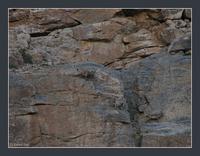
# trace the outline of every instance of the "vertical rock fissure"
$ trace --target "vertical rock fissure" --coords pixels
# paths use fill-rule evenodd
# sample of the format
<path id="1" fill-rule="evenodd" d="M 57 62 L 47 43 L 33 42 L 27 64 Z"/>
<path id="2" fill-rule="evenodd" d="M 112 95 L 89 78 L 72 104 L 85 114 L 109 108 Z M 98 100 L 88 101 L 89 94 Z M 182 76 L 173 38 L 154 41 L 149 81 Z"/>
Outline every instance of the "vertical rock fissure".
<path id="1" fill-rule="evenodd" d="M 131 124 L 133 131 L 133 136 L 134 143 L 136 147 L 141 147 L 142 143 L 142 132 L 141 132 L 139 124 L 137 118 L 138 113 L 141 113 L 138 110 L 137 102 L 139 99 L 139 93 L 135 93 L 135 90 L 133 90 L 132 86 L 137 86 L 137 79 L 131 71 L 122 71 L 122 80 L 124 88 L 124 96 L 126 100 L 128 106 L 128 110 L 130 117 Z M 126 77 L 129 76 L 128 78 Z M 125 73 L 127 74 L 124 74 Z"/>

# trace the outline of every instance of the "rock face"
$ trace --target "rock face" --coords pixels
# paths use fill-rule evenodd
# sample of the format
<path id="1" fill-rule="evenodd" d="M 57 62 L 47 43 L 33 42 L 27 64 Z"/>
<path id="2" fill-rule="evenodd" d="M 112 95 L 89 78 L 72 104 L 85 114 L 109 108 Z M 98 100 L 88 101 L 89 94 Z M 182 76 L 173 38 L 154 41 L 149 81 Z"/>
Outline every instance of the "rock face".
<path id="1" fill-rule="evenodd" d="M 191 147 L 191 142 L 191 17 L 191 10 L 187 9 L 9 9 L 9 147 L 16 147 Z"/>
<path id="2" fill-rule="evenodd" d="M 129 115 L 126 101 L 123 94 L 123 87 L 117 76 L 117 74 L 96 64 L 90 63 L 82 63 L 84 64 L 72 65 L 68 65 L 56 66 L 50 69 L 48 68 L 36 69 L 27 73 L 22 72 L 17 75 L 14 73 L 10 73 L 10 113 L 14 113 L 15 117 L 11 123 L 15 123 L 15 128 L 10 131 L 16 134 L 9 139 L 20 144 L 25 144 L 28 146 L 69 146 L 73 147 L 78 146 L 117 146 L 121 147 L 128 146 L 134 146 L 133 137 L 133 132 Z M 24 137 L 21 141 L 20 139 L 21 133 Z M 21 126 L 22 122 L 25 126 Z"/>
<path id="3" fill-rule="evenodd" d="M 135 119 L 138 123 L 138 125 L 142 134 L 141 142 L 142 146 L 149 147 L 153 146 L 156 147 L 165 146 L 163 147 L 174 146 L 189 146 L 191 142 L 190 132 L 191 124 L 191 106 L 190 102 L 191 96 L 191 77 L 190 79 L 191 71 L 191 58 L 182 54 L 172 55 L 168 53 L 160 53 L 151 56 L 141 61 L 137 64 L 126 71 L 124 75 L 124 80 L 127 84 L 127 90 L 131 90 L 130 93 L 132 93 L 133 97 L 131 101 L 129 101 L 129 105 L 135 104 L 138 111 L 134 116 Z M 129 78 L 126 76 L 129 75 Z"/>

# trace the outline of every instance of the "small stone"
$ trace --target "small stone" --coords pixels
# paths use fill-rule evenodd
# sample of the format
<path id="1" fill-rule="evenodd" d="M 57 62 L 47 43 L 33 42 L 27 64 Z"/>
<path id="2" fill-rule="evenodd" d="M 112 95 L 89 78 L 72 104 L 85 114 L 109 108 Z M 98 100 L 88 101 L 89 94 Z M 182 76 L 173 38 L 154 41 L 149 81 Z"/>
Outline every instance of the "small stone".
<path id="1" fill-rule="evenodd" d="M 174 40 L 169 47 L 168 51 L 169 53 L 183 51 L 187 51 L 191 49 L 191 35 L 189 32 L 188 34 L 181 36 L 181 37 Z"/>

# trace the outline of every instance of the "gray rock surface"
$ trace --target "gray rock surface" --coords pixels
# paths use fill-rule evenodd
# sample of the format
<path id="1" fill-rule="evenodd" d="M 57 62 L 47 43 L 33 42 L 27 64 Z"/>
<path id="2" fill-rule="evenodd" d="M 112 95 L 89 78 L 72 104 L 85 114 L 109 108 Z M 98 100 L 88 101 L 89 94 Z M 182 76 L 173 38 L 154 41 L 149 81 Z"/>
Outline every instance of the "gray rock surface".
<path id="1" fill-rule="evenodd" d="M 187 55 L 180 53 L 175 55 L 171 55 L 165 52 L 165 53 L 156 54 L 146 58 L 133 66 L 129 68 L 129 70 L 125 72 L 124 77 L 124 81 L 129 84 L 127 88 L 131 90 L 133 95 L 132 101 L 129 101 L 129 105 L 135 104 L 135 106 L 138 110 L 137 115 L 134 115 L 135 119 L 138 123 L 143 135 L 142 146 L 180 146 L 184 147 L 186 146 L 190 146 L 191 140 L 190 134 L 191 132 L 191 88 L 191 57 Z M 161 143 L 165 138 L 170 138 L 168 143 Z M 131 80 L 127 79 L 127 75 L 131 76 L 132 74 Z M 146 130 L 146 126 L 148 126 L 147 132 Z M 180 139 L 175 138 L 180 136 Z"/>
<path id="2" fill-rule="evenodd" d="M 186 34 L 174 40 L 169 47 L 168 51 L 169 53 L 173 53 L 181 51 L 187 52 L 187 51 L 191 50 L 191 33 L 187 33 L 189 34 Z"/>
<path id="3" fill-rule="evenodd" d="M 10 103 L 11 120 L 10 124 L 15 123 L 12 127 L 11 133 L 15 134 L 10 139 L 10 144 L 15 144 L 30 146 L 69 146 L 73 147 L 96 146 L 112 147 L 110 146 L 130 147 L 134 147 L 133 131 L 126 101 L 123 94 L 123 85 L 115 72 L 114 72 L 92 63 L 82 63 L 84 64 L 56 66 L 52 68 L 45 68 L 29 70 L 29 73 L 23 72 L 16 74 L 12 72 L 10 74 L 10 101 L 12 105 Z M 25 126 L 21 127 L 19 123 L 23 123 Z M 23 133 L 24 138 L 20 138 Z"/>

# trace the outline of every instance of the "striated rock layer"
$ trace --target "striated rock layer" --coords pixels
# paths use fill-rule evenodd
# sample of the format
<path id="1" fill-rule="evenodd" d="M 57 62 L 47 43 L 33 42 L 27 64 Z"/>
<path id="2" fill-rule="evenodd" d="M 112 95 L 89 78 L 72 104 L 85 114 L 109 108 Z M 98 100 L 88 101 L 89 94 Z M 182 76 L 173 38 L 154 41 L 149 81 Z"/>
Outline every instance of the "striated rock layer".
<path id="1" fill-rule="evenodd" d="M 9 9 L 9 16 L 9 142 L 9 147 L 191 147 L 191 142 L 191 17 L 191 9 Z"/>

